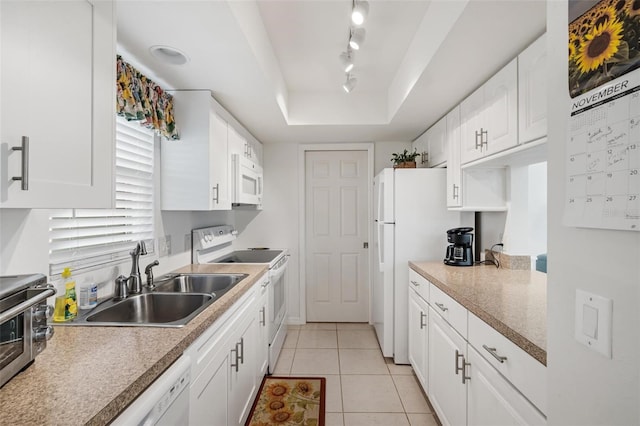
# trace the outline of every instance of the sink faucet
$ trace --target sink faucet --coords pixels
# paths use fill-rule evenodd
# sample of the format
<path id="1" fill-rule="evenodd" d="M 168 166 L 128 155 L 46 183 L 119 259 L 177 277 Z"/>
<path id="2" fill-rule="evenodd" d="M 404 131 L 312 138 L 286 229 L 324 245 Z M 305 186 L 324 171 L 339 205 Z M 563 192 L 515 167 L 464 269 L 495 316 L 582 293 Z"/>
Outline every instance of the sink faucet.
<path id="1" fill-rule="evenodd" d="M 147 255 L 146 247 L 144 241 L 139 241 L 136 246 L 134 250 L 129 253 L 132 258 L 132 265 L 130 277 L 128 279 L 130 282 L 130 288 L 129 292 L 132 294 L 138 294 L 142 292 L 141 278 L 139 266 L 139 255 Z"/>
<path id="2" fill-rule="evenodd" d="M 149 264 L 145 267 L 145 273 L 147 277 L 147 289 L 151 289 L 155 288 L 154 282 L 154 278 L 152 268 L 155 266 L 159 265 L 159 261 L 155 259 L 155 261 Z"/>

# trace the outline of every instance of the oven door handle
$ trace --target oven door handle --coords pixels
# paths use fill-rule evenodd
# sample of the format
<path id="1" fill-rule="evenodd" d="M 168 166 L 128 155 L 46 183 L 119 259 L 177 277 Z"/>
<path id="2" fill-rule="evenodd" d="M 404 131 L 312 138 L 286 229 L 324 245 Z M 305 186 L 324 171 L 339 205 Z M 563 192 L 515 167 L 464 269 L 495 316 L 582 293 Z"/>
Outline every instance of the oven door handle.
<path id="1" fill-rule="evenodd" d="M 54 288 L 50 287 L 21 303 L 7 310 L 0 313 L 0 324 L 2 324 L 9 320 L 26 311 L 34 305 L 39 303 L 44 300 L 51 296 L 57 293 Z"/>

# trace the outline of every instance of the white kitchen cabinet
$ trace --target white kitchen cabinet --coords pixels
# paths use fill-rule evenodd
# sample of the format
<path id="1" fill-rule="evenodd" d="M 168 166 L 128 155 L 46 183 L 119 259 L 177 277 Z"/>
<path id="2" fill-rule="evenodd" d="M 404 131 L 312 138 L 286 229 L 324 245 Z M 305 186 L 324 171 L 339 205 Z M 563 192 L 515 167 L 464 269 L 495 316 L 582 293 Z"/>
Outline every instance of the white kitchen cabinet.
<path id="1" fill-rule="evenodd" d="M 415 374 L 422 386 L 427 392 L 429 391 L 428 380 L 428 305 L 410 285 L 409 296 L 409 337 L 408 344 L 409 360 Z"/>
<path id="2" fill-rule="evenodd" d="M 251 161 L 257 165 L 262 166 L 262 145 L 257 141 L 248 139 L 241 134 L 242 133 L 230 125 L 229 128 L 229 137 L 231 154 L 237 154 Z"/>
<path id="3" fill-rule="evenodd" d="M 429 338 L 428 349 L 429 399 L 443 425 L 467 425 L 467 389 L 465 377 L 467 344 L 464 338 L 457 333 L 431 306 L 429 312 Z"/>
<path id="4" fill-rule="evenodd" d="M 447 208 L 457 208 L 462 206 L 462 197 L 461 195 L 463 188 L 461 187 L 462 177 L 460 155 L 460 108 L 458 105 L 446 115 L 447 149 L 448 154 L 447 161 Z"/>
<path id="5" fill-rule="evenodd" d="M 546 425 L 546 418 L 507 380 L 482 357 L 473 347 L 469 346 L 468 351 L 468 359 L 469 365 L 467 369 L 470 378 L 467 382 L 468 386 L 467 415 L 469 425 L 490 425 L 495 426 L 506 425 Z"/>
<path id="6" fill-rule="evenodd" d="M 0 129 L 1 139 L 0 168 L 3 172 L 0 188 L 0 208 L 68 208 L 72 207 L 111 208 L 114 202 L 115 111 L 116 45 L 115 4 L 111 1 L 93 1 L 76 0 L 42 2 L 0 1 L 0 79 Z M 23 139 L 29 147 L 22 151 L 14 149 L 23 146 Z M 25 177 L 22 182 L 12 177 Z"/>
<path id="7" fill-rule="evenodd" d="M 518 55 L 518 109 L 519 131 L 519 143 L 526 143 L 547 136 L 547 54 L 546 37 L 544 34 Z"/>
<path id="8" fill-rule="evenodd" d="M 244 425 L 264 374 L 260 369 L 266 369 L 268 354 L 268 342 L 264 345 L 265 341 L 261 335 L 260 325 L 266 321 L 267 311 L 263 320 L 261 308 L 266 302 L 266 287 L 261 286 L 269 278 L 265 275 L 250 289 L 184 352 L 193 360 L 191 373 L 192 379 L 190 390 L 190 423 L 195 425 L 208 424 L 219 426 Z"/>
<path id="9" fill-rule="evenodd" d="M 258 384 L 261 382 L 263 376 L 267 374 L 269 363 L 268 355 L 269 349 L 269 336 L 267 322 L 270 314 L 269 310 L 268 295 L 268 286 L 271 285 L 267 273 L 259 282 L 258 297 L 256 306 L 258 326 L 258 332 L 257 358 L 259 361 L 256 376 Z"/>
<path id="10" fill-rule="evenodd" d="M 517 127 L 518 123 L 517 118 L 518 111 L 517 98 L 517 59 L 513 59 L 510 63 L 499 71 L 471 95 L 461 103 L 461 160 L 462 164 L 493 154 L 517 145 L 518 139 Z"/>
<path id="11" fill-rule="evenodd" d="M 416 159 L 416 168 L 423 168 L 428 167 L 428 160 L 429 156 L 428 151 L 428 146 L 427 137 L 428 139 L 427 130 L 412 142 L 411 148 L 411 152 L 415 151 L 420 155 Z"/>
<path id="12" fill-rule="evenodd" d="M 448 147 L 447 128 L 447 120 L 445 115 L 431 127 L 427 131 L 427 137 L 428 167 L 434 167 L 442 165 L 447 162 Z"/>
<path id="13" fill-rule="evenodd" d="M 162 210 L 231 210 L 231 162 L 229 151 L 231 128 L 215 111 L 215 103 L 209 91 L 173 91 L 176 122 L 180 125 L 180 140 L 162 142 L 161 169 Z"/>

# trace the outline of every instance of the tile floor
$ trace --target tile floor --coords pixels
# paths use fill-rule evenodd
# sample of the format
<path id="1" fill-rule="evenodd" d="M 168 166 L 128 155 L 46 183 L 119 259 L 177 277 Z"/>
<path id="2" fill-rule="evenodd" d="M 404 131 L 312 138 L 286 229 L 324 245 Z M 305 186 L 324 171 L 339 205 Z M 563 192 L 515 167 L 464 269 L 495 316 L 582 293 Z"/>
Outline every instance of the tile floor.
<path id="1" fill-rule="evenodd" d="M 439 425 L 410 366 L 394 364 L 392 360 L 383 357 L 372 327 L 368 324 L 352 323 L 311 323 L 300 326 L 290 326 L 286 339 L 273 375 L 288 376 L 322 376 L 327 378 L 326 401 L 326 426 L 434 426 Z"/>

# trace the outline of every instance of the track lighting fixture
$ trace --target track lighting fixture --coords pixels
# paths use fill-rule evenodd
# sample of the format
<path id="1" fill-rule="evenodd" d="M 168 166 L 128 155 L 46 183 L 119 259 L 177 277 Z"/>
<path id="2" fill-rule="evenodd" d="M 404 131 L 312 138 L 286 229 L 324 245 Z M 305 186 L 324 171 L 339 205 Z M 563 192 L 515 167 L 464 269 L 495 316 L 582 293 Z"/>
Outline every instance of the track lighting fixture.
<path id="1" fill-rule="evenodd" d="M 354 53 L 350 47 L 348 47 L 346 51 L 341 53 L 339 57 L 342 68 L 345 73 L 348 73 L 353 69 L 354 65 Z"/>
<path id="2" fill-rule="evenodd" d="M 350 93 L 353 89 L 357 83 L 357 79 L 349 73 L 347 73 L 345 82 L 342 86 L 346 93 Z"/>
<path id="3" fill-rule="evenodd" d="M 363 24 L 368 14 L 369 9 L 369 5 L 367 1 L 354 1 L 351 18 L 354 25 L 359 26 Z"/>
<path id="4" fill-rule="evenodd" d="M 355 50 L 359 50 L 363 43 L 366 35 L 366 32 L 364 28 L 352 28 L 349 41 L 349 46 Z"/>

